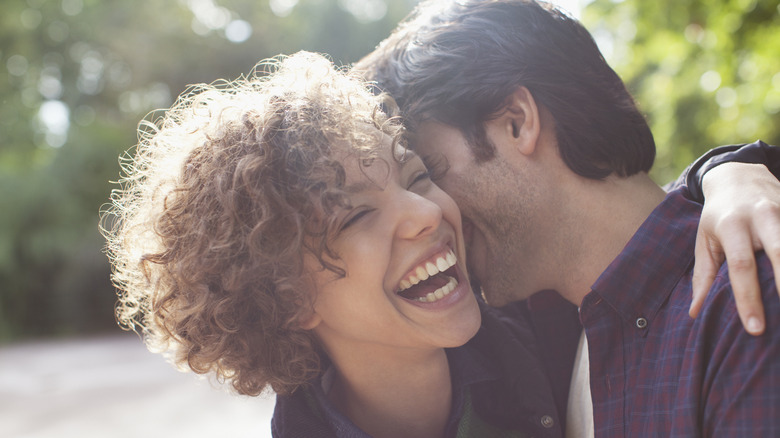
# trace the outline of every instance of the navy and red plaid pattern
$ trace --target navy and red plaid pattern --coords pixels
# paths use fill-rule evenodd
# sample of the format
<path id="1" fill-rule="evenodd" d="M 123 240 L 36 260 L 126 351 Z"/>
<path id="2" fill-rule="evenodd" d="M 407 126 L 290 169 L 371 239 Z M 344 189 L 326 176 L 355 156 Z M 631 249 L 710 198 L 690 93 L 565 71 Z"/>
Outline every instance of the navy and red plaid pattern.
<path id="1" fill-rule="evenodd" d="M 669 194 L 648 218 L 622 252 L 596 282 L 581 305 L 581 320 L 588 336 L 596 437 L 780 437 L 780 305 L 772 269 L 767 257 L 761 253 L 757 260 L 767 316 L 767 328 L 764 335 L 755 338 L 745 332 L 737 314 L 725 264 L 721 269 L 699 317 L 694 321 L 687 315 L 691 299 L 691 281 L 695 239 L 701 206 L 683 198 L 684 188 Z"/>

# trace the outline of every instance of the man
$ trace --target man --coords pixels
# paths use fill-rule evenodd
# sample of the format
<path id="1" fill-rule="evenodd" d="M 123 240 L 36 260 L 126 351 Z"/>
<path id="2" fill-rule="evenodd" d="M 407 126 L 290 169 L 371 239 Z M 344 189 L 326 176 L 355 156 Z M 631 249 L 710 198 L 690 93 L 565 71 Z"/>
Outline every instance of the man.
<path id="1" fill-rule="evenodd" d="M 441 178 L 437 181 L 460 205 L 470 246 L 469 261 L 472 274 L 480 279 L 488 303 L 499 307 L 529 297 L 539 290 L 553 289 L 579 308 L 587 339 L 582 336 L 569 406 L 587 408 L 567 410 L 570 436 L 586 435 L 594 425 L 597 436 L 722 436 L 778 436 L 780 425 L 780 364 L 769 361 L 780 353 L 780 333 L 770 328 L 763 336 L 751 337 L 741 327 L 725 268 L 719 272 L 698 320 L 688 318 L 693 275 L 691 269 L 700 207 L 685 198 L 685 188 L 666 195 L 647 175 L 655 155 L 654 137 L 621 80 L 605 62 L 589 33 L 575 20 L 546 5 L 528 0 L 425 3 L 389 39 L 355 66 L 396 98 L 409 122 L 414 146 Z M 771 322 L 780 318 L 775 281 L 767 256 L 756 257 L 759 283 Z M 572 344 L 557 346 L 541 342 L 548 366 L 571 370 Z M 571 323 L 566 308 L 556 307 L 549 315 L 563 315 L 557 328 L 550 318 L 536 318 L 538 333 L 555 327 L 571 340 Z M 561 416 L 565 410 L 559 398 L 568 391 L 568 380 L 552 374 Z M 759 153 L 777 153 L 759 142 L 745 149 Z M 541 420 L 544 427 L 556 427 L 554 415 Z M 562 357 L 562 366 L 549 358 Z"/>

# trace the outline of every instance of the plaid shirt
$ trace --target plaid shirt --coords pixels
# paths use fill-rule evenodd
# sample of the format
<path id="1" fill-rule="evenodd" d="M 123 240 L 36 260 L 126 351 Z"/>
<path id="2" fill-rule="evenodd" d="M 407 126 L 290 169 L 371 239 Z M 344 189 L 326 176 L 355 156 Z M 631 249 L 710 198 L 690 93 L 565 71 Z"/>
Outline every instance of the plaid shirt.
<path id="1" fill-rule="evenodd" d="M 595 431 L 597 437 L 688 437 L 707 436 L 730 437 L 780 437 L 780 305 L 771 266 L 766 256 L 761 253 L 757 260 L 767 319 L 766 333 L 758 337 L 749 336 L 743 329 L 736 310 L 725 264 L 721 269 L 699 317 L 694 321 L 688 316 L 695 239 L 701 206 L 683 198 L 684 188 L 670 193 L 648 218 L 621 253 L 600 277 L 582 303 L 580 316 L 588 338 Z"/>

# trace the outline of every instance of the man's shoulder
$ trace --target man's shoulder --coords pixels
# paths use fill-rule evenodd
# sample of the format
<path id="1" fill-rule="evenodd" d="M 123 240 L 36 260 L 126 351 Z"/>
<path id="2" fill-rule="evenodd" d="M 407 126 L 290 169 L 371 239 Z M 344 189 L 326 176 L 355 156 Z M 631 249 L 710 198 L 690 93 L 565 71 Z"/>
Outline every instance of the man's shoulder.
<path id="1" fill-rule="evenodd" d="M 686 352 L 686 358 L 679 376 L 697 382 L 691 385 L 684 385 L 681 396 L 700 407 L 700 418 L 704 435 L 711 436 L 717 433 L 729 436 L 743 436 L 750 431 L 751 436 L 777 436 L 778 424 L 774 419 L 780 411 L 780 330 L 780 307 L 774 275 L 767 256 L 760 252 L 756 258 L 767 322 L 765 334 L 754 337 L 745 331 L 735 306 L 734 297 L 726 266 L 722 267 L 698 317 L 693 322 Z"/>

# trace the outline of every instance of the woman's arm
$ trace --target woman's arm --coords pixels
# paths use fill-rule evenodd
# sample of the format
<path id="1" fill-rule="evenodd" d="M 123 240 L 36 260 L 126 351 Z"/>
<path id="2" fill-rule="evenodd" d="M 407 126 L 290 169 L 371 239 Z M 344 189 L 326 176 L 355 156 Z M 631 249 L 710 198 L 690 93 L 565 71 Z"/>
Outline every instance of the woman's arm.
<path id="1" fill-rule="evenodd" d="M 697 315 L 720 266 L 725 259 L 729 265 L 729 274 L 740 319 L 748 332 L 756 336 L 764 331 L 765 321 L 755 265 L 754 251 L 764 250 L 770 258 L 776 273 L 775 278 L 780 280 L 780 242 L 780 148 L 759 142 L 743 145 L 724 146 L 710 151 L 688 168 L 677 181 L 678 186 L 684 180 L 691 198 L 704 204 L 696 245 L 696 259 L 693 277 L 693 298 L 690 313 L 693 318 Z"/>

